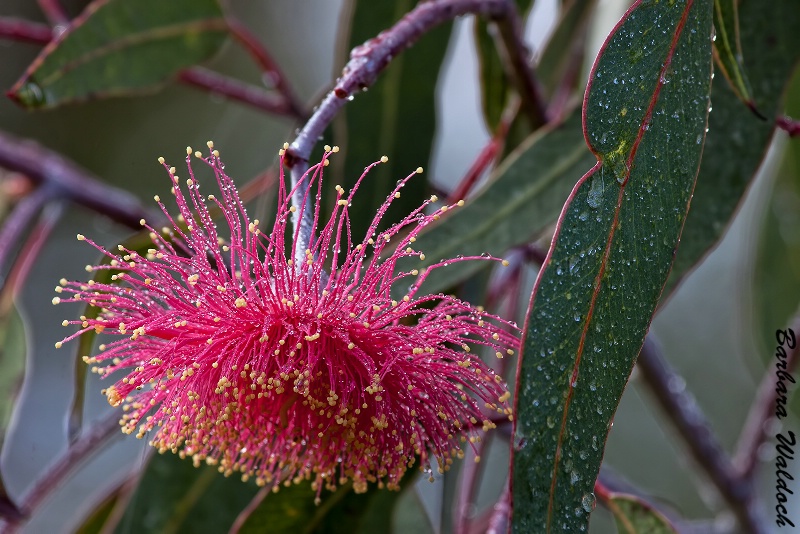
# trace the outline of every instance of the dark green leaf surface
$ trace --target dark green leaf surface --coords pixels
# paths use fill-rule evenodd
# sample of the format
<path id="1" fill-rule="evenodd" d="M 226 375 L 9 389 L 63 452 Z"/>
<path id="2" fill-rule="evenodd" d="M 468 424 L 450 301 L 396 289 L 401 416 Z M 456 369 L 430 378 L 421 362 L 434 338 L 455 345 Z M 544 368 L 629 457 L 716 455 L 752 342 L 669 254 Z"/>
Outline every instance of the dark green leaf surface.
<path id="1" fill-rule="evenodd" d="M 677 534 L 676 530 L 664 516 L 655 510 L 647 503 L 635 496 L 622 494 L 611 494 L 605 504 L 614 516 L 620 534 Z"/>
<path id="2" fill-rule="evenodd" d="M 587 530 L 594 485 L 612 420 L 667 277 L 686 215 L 702 150 L 710 93 L 712 0 L 678 1 L 649 0 L 637 2 L 606 42 L 592 72 L 584 108 L 586 138 L 599 160 L 596 166 L 578 182 L 562 212 L 548 258 L 539 275 L 527 319 L 518 384 L 513 466 L 514 532 L 578 532 Z"/>
<path id="3" fill-rule="evenodd" d="M 50 108 L 69 102 L 126 94 L 155 88 L 180 70 L 207 59 L 217 51 L 226 38 L 227 27 L 217 0 L 97 0 L 88 6 L 61 37 L 47 46 L 8 94 L 25 108 Z"/>
<path id="4" fill-rule="evenodd" d="M 426 254 L 424 262 L 413 259 L 398 264 L 399 269 L 422 268 L 447 258 L 478 255 L 486 253 L 499 256 L 511 247 L 525 243 L 556 219 L 578 176 L 595 161 L 583 138 L 579 114 L 575 113 L 562 125 L 552 129 L 545 128 L 533 134 L 498 167 L 485 188 L 462 207 L 453 210 L 452 214 L 427 228 L 417 239 L 416 248 Z M 455 262 L 447 267 L 432 271 L 423 285 L 425 292 L 442 291 L 485 266 L 481 261 Z"/>
<path id="5" fill-rule="evenodd" d="M 369 492 L 362 494 L 355 494 L 350 485 L 343 486 L 333 493 L 323 490 L 320 503 L 315 505 L 316 494 L 309 482 L 282 488 L 277 494 L 268 494 L 239 530 L 239 534 L 358 534 L 387 533 L 391 531 L 393 507 L 400 497 L 401 492 L 370 488 Z"/>
<path id="6" fill-rule="evenodd" d="M 447 24 L 430 31 L 410 48 L 397 56 L 368 91 L 357 94 L 333 123 L 333 140 L 343 151 L 330 160 L 332 173 L 325 183 L 329 198 L 335 198 L 334 185 L 339 184 L 348 189 L 356 182 L 366 166 L 387 154 L 389 162 L 374 169 L 360 187 L 350 216 L 354 238 L 361 239 L 379 206 L 383 203 L 397 181 L 413 172 L 418 167 L 428 165 L 436 126 L 434 92 L 450 36 L 451 24 Z M 393 25 L 415 5 L 415 1 L 377 2 L 363 0 L 356 3 L 350 24 L 351 34 L 340 43 L 341 56 Z M 410 181 L 403 189 L 401 198 L 393 202 L 384 220 L 384 226 L 399 220 L 421 204 L 427 192 L 425 178 L 419 177 Z"/>
<path id="7" fill-rule="evenodd" d="M 176 455 L 169 452 L 162 455 L 155 454 L 150 460 L 138 486 L 115 530 L 119 534 L 154 532 L 164 534 L 210 532 L 227 532 L 240 512 L 244 509 L 258 490 L 254 483 L 243 483 L 237 474 L 226 478 L 213 467 L 203 465 L 198 468 L 194 467 L 191 459 L 182 460 Z"/>
<path id="8" fill-rule="evenodd" d="M 75 534 L 104 534 L 108 528 L 114 525 L 107 525 L 113 515 L 116 508 L 121 505 L 120 501 L 125 501 L 127 484 L 124 484 L 108 495 L 95 507 L 75 530 Z"/>
<path id="9" fill-rule="evenodd" d="M 746 55 L 746 66 L 752 82 L 756 107 L 771 120 L 761 120 L 745 105 L 741 102 L 724 79 L 716 79 L 711 94 L 713 109 L 709 116 L 709 131 L 706 139 L 703 157 L 691 206 L 666 292 L 672 290 L 683 276 L 716 244 L 726 228 L 765 155 L 774 130 L 773 118 L 780 113 L 781 96 L 800 56 L 800 10 L 795 0 L 774 0 L 766 10 L 760 0 L 742 0 L 739 5 L 741 43 Z"/>
<path id="10" fill-rule="evenodd" d="M 744 64 L 740 38 L 739 16 L 738 9 L 739 0 L 714 0 L 714 23 L 716 34 L 716 38 L 714 42 L 714 51 L 718 66 L 721 72 L 726 78 L 741 101 L 748 104 L 753 102 L 752 90 L 747 75 Z"/>

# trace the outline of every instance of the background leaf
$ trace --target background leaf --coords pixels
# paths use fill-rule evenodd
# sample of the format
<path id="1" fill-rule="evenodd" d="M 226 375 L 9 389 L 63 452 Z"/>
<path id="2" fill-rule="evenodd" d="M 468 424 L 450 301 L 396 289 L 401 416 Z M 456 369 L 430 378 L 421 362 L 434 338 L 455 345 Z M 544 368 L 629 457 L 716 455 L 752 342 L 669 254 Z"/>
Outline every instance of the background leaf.
<path id="1" fill-rule="evenodd" d="M 649 504 L 635 496 L 616 493 L 612 493 L 604 502 L 615 518 L 619 534 L 677 534 L 676 530 L 664 516 L 652 508 Z"/>
<path id="2" fill-rule="evenodd" d="M 482 18 L 476 17 L 474 21 L 473 32 L 477 51 L 479 75 L 481 88 L 481 102 L 486 124 L 490 132 L 496 129 L 500 121 L 502 114 L 508 103 L 509 92 L 513 85 L 509 79 L 501 57 L 498 51 L 494 34 L 497 30 L 493 25 Z M 516 9 L 521 19 L 525 19 L 533 3 L 533 0 L 516 0 Z"/>
<path id="3" fill-rule="evenodd" d="M 504 254 L 509 248 L 528 242 L 556 219 L 578 176 L 594 163 L 595 158 L 585 145 L 579 115 L 575 113 L 565 123 L 554 128 L 546 127 L 533 134 L 498 167 L 483 190 L 477 195 L 467 201 L 464 207 L 453 210 L 452 214 L 429 226 L 417 237 L 416 248 L 426 254 L 424 262 L 414 259 L 398 262 L 398 269 L 403 270 L 428 266 L 444 259 L 488 253 L 497 256 Z M 433 270 L 422 286 L 426 292 L 442 291 L 486 266 L 481 261 L 454 262 L 449 267 Z"/>
<path id="4" fill-rule="evenodd" d="M 366 493 L 356 494 L 349 484 L 339 488 L 333 493 L 323 490 L 320 503 L 315 505 L 316 491 L 312 490 L 309 481 L 282 488 L 278 493 L 268 494 L 239 530 L 239 534 L 259 534 L 265 532 L 277 534 L 350 534 L 366 534 L 391 531 L 392 521 L 392 511 L 401 496 L 401 492 L 372 488 Z M 413 475 L 407 476 L 403 487 L 407 488 L 414 477 Z"/>
<path id="5" fill-rule="evenodd" d="M 680 280 L 718 241 L 727 227 L 766 154 L 774 129 L 774 117 L 779 113 L 782 94 L 800 56 L 800 10 L 794 0 L 775 0 L 766 10 L 759 0 L 743 0 L 739 3 L 741 42 L 746 54 L 746 67 L 753 81 L 755 104 L 770 120 L 762 120 L 741 102 L 725 80 L 716 80 L 712 87 L 711 101 L 714 108 L 710 114 L 704 151 L 690 210 L 681 239 L 681 243 L 665 293 L 672 291 Z"/>
<path id="6" fill-rule="evenodd" d="M 12 305 L 8 310 L 3 310 L 0 319 L 0 450 L 2 447 L 3 439 L 11 417 L 15 399 L 20 387 L 24 373 L 26 349 L 25 326 L 22 318 L 16 308 Z"/>
<path id="7" fill-rule="evenodd" d="M 714 0 L 714 23 L 716 34 L 716 38 L 714 42 L 714 53 L 720 70 L 730 84 L 732 88 L 742 102 L 746 104 L 754 105 L 751 86 L 744 65 L 740 37 L 740 23 L 738 9 L 739 0 Z"/>
<path id="8" fill-rule="evenodd" d="M 775 330 L 791 326 L 789 322 L 800 306 L 800 138 L 789 138 L 780 168 L 776 175 L 767 204 L 756 250 L 753 278 L 753 329 L 760 348 L 758 352 L 768 363 L 768 368 L 772 368 L 776 347 Z M 794 117 L 800 115 L 800 71 L 797 71 L 788 92 L 787 113 Z"/>
<path id="9" fill-rule="evenodd" d="M 51 108 L 65 103 L 93 98 L 122 95 L 155 88 L 180 70 L 210 58 L 220 47 L 227 36 L 227 26 L 217 0 L 95 0 L 70 26 L 59 38 L 48 45 L 9 92 L 9 96 L 26 108 Z"/>
<path id="10" fill-rule="evenodd" d="M 176 455 L 168 452 L 162 455 L 154 454 L 148 463 L 136 490 L 128 505 L 124 515 L 114 531 L 119 534 L 145 532 L 158 532 L 163 534 L 209 532 L 227 532 L 240 512 L 250 501 L 258 489 L 253 482 L 245 483 L 236 475 L 225 477 L 214 467 L 203 465 L 198 468 L 194 467 L 191 459 L 182 460 Z"/>
<path id="11" fill-rule="evenodd" d="M 701 156 L 710 88 L 711 56 L 711 0 L 666 3 L 653 0 L 636 2 L 607 40 L 591 74 L 583 111 L 587 141 L 598 155 L 598 164 L 578 182 L 563 212 L 547 260 L 539 274 L 527 318 L 518 383 L 513 466 L 514 532 L 585 531 L 588 527 L 591 497 L 611 422 L 662 291 L 682 229 Z"/>

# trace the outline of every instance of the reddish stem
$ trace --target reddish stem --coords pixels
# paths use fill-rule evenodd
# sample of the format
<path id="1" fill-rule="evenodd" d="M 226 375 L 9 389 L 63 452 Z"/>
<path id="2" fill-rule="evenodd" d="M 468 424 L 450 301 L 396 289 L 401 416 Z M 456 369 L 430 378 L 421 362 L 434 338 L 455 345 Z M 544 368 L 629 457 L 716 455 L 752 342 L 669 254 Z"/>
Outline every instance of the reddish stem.
<path id="1" fill-rule="evenodd" d="M 228 16 L 226 20 L 232 36 L 241 44 L 261 68 L 263 75 L 271 81 L 275 88 L 283 97 L 285 105 L 293 116 L 299 119 L 306 119 L 307 115 L 303 105 L 296 97 L 289 85 L 285 76 L 277 63 L 258 39 L 247 27 L 236 18 Z"/>
<path id="2" fill-rule="evenodd" d="M 200 88 L 227 98 L 238 101 L 269 113 L 286 116 L 297 117 L 296 113 L 284 98 L 267 92 L 260 88 L 235 79 L 201 67 L 195 67 L 180 72 L 177 79 L 185 84 Z"/>
<path id="3" fill-rule="evenodd" d="M 787 132 L 790 137 L 795 137 L 800 135 L 800 121 L 792 119 L 791 117 L 785 116 L 781 116 L 776 119 L 776 124 L 778 128 L 782 129 Z"/>
<path id="4" fill-rule="evenodd" d="M 500 143 L 493 137 L 483 148 L 463 178 L 462 178 L 457 187 L 447 198 L 447 203 L 454 203 L 467 197 L 469 193 L 491 163 L 495 160 Z"/>
<path id="5" fill-rule="evenodd" d="M 0 38 L 5 38 L 10 40 L 43 45 L 51 41 L 53 36 L 52 30 L 48 25 L 15 18 L 5 17 L 0 17 Z"/>
<path id="6" fill-rule="evenodd" d="M 66 26 L 70 23 L 70 18 L 67 13 L 57 0 L 37 0 L 42 11 L 52 26 Z"/>

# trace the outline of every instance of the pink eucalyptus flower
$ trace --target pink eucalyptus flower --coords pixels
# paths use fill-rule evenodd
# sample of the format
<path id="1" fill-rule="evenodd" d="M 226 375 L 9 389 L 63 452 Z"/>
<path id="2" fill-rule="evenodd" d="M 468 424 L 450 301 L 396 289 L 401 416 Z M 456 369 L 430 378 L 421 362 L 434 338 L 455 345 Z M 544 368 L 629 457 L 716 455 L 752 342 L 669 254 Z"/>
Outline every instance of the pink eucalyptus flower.
<path id="1" fill-rule="evenodd" d="M 250 221 L 232 180 L 225 173 L 217 151 L 202 160 L 214 171 L 221 195 L 202 196 L 187 154 L 189 178 L 182 183 L 167 165 L 180 215 L 173 219 L 159 198 L 155 197 L 172 227 L 158 232 L 144 221 L 154 246 L 143 255 L 120 246 L 117 256 L 79 235 L 112 260 L 91 270 L 112 269 L 114 283 L 61 282 L 55 302 L 82 302 L 100 308 L 98 317 L 64 322 L 82 327 L 65 342 L 91 330 L 121 337 L 86 359 L 100 375 L 125 374 L 104 392 L 112 406 L 123 405 L 122 429 L 141 438 L 149 434 L 153 446 L 217 466 L 226 475 L 236 471 L 276 490 L 280 483 L 310 479 L 317 492 L 352 480 L 355 491 L 364 492 L 371 481 L 394 489 L 418 456 L 425 470 L 433 456 L 442 470 L 447 469 L 465 441 L 494 426 L 488 414 L 494 412 L 511 418 L 506 384 L 470 350 L 485 347 L 498 356 L 513 354 L 519 343 L 515 327 L 449 295 L 416 295 L 428 271 L 395 272 L 398 259 L 425 256 L 412 247 L 418 232 L 452 205 L 425 215 L 429 201 L 387 231 L 377 232 L 379 221 L 411 175 L 398 183 L 378 212 L 361 244 L 351 242 L 349 212 L 358 184 L 348 193 L 340 187 L 330 220 L 321 220 L 321 173 L 331 152 L 328 146 L 325 155 L 299 182 L 308 190 L 303 208 L 313 209 L 314 240 L 297 255 L 298 234 L 287 223 L 295 211 L 281 173 L 278 215 L 267 235 L 259 230 L 259 220 Z M 393 301 L 390 289 L 409 276 L 414 280 L 405 296 Z M 220 234 L 207 206 L 216 206 L 225 217 Z"/>

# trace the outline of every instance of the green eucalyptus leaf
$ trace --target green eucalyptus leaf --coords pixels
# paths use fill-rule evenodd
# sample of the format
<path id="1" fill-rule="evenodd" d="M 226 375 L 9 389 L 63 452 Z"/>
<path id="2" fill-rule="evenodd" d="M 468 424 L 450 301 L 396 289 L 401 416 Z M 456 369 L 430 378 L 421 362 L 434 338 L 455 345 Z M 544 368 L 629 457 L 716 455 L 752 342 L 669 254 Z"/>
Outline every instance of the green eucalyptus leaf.
<path id="1" fill-rule="evenodd" d="M 227 26 L 218 0 L 97 0 L 88 6 L 80 16 L 73 21 L 64 33 L 46 47 L 8 94 L 23 107 L 30 109 L 52 108 L 66 103 L 153 90 L 168 80 L 180 70 L 208 59 L 218 51 L 227 37 Z"/>
<path id="2" fill-rule="evenodd" d="M 587 141 L 599 162 L 578 182 L 562 212 L 548 257 L 538 276 L 527 317 L 517 386 L 513 468 L 513 532 L 586 532 L 592 508 L 589 504 L 613 417 L 664 287 L 687 213 L 702 152 L 709 103 L 711 71 L 712 0 L 676 1 L 645 0 L 636 2 L 606 41 L 592 71 L 583 110 Z"/>

